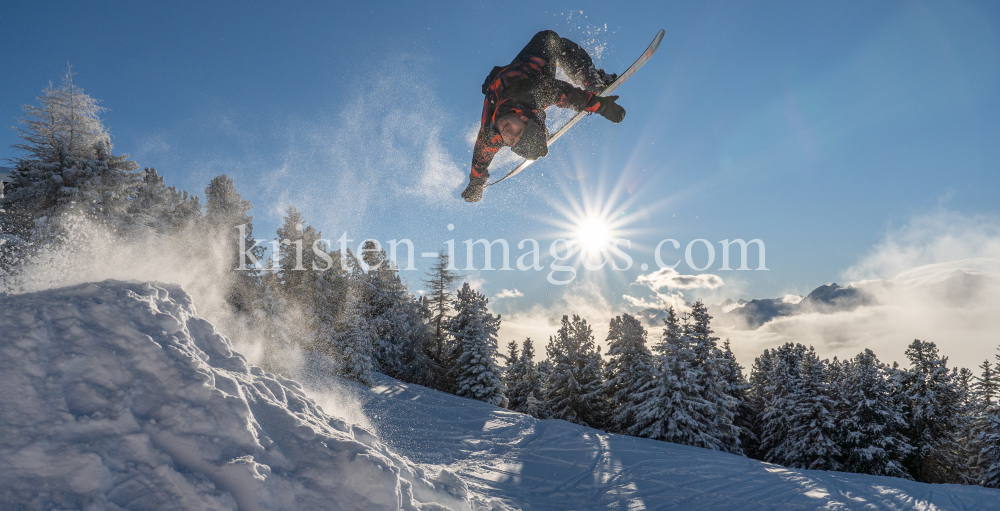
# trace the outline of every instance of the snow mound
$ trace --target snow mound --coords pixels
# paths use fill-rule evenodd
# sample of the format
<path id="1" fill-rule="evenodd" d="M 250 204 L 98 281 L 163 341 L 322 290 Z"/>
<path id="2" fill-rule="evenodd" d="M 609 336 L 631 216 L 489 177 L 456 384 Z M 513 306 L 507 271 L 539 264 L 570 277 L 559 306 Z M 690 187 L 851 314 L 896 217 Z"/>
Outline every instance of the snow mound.
<path id="1" fill-rule="evenodd" d="M 107 281 L 23 295 L 0 296 L 0 509 L 163 510 L 417 510 L 472 509 L 465 483 L 447 470 L 430 475 L 389 451 L 372 432 L 325 414 L 295 382 L 251 366 L 212 325 L 197 316 L 189 296 L 177 286 Z"/>

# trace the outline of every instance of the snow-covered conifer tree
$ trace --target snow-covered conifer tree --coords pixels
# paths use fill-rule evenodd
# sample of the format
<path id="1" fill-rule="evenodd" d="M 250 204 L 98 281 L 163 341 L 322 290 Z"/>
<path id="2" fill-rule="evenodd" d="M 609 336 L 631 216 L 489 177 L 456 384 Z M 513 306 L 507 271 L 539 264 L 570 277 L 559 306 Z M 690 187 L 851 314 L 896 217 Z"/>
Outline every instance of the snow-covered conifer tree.
<path id="1" fill-rule="evenodd" d="M 843 377 L 840 382 L 844 408 L 840 422 L 842 445 L 843 470 L 856 473 L 897 477 L 912 479 L 902 463 L 911 449 L 902 433 L 906 425 L 903 411 L 897 403 L 893 401 L 888 368 L 878 360 L 871 350 L 866 350 L 843 364 Z"/>
<path id="2" fill-rule="evenodd" d="M 980 450 L 978 454 L 979 472 L 979 479 L 977 483 L 989 488 L 1000 488 L 1000 405 L 993 403 L 988 408 L 985 414 L 978 444 Z"/>
<path id="3" fill-rule="evenodd" d="M 173 186 L 165 186 L 163 176 L 159 175 L 155 168 L 146 168 L 141 174 L 141 179 L 134 191 L 128 207 L 128 221 L 126 225 L 126 236 L 153 234 L 161 235 L 177 233 L 194 225 L 201 215 L 201 205 L 198 197 L 189 195 L 186 191 L 179 191 Z"/>
<path id="4" fill-rule="evenodd" d="M 710 421 L 708 415 L 711 410 L 710 404 L 703 399 L 701 390 L 698 386 L 700 366 L 696 362 L 690 339 L 685 333 L 675 311 L 672 307 L 667 310 L 663 334 L 659 342 L 654 345 L 655 385 L 641 396 L 641 404 L 636 411 L 636 423 L 626 432 L 631 435 L 682 444 L 718 449 L 717 438 L 705 427 Z"/>
<path id="5" fill-rule="evenodd" d="M 841 466 L 838 460 L 841 454 L 837 439 L 838 435 L 836 420 L 835 404 L 832 398 L 826 361 L 819 359 L 814 350 L 810 349 L 804 353 L 799 363 L 799 384 L 791 396 L 792 403 L 790 421 L 789 436 L 786 440 L 789 451 L 787 455 L 788 467 L 818 470 L 839 470 Z"/>
<path id="6" fill-rule="evenodd" d="M 364 244 L 362 258 L 369 270 L 359 275 L 364 285 L 363 297 L 367 304 L 367 313 L 375 338 L 375 354 L 379 370 L 392 377 L 413 382 L 426 380 L 429 363 L 425 350 L 428 337 L 421 307 L 408 291 L 399 276 L 397 267 L 388 258 L 385 252 L 376 246 L 371 240 Z"/>
<path id="7" fill-rule="evenodd" d="M 711 317 L 707 308 L 700 300 L 691 306 L 690 320 L 684 324 L 685 334 L 688 338 L 694 355 L 696 385 L 701 393 L 701 397 L 711 407 L 706 418 L 705 431 L 714 436 L 717 449 L 736 454 L 742 454 L 739 444 L 739 429 L 733 422 L 738 402 L 732 395 L 724 375 L 724 365 L 728 363 L 718 345 L 718 338 L 714 336 L 710 324 Z"/>
<path id="8" fill-rule="evenodd" d="M 959 451 L 955 437 L 960 420 L 958 415 L 959 401 L 959 392 L 951 372 L 947 369 L 947 358 L 939 355 L 936 345 L 932 342 L 914 340 L 905 351 L 912 366 L 902 374 L 902 390 L 907 404 L 908 442 L 914 447 L 907 464 L 911 475 L 919 482 L 955 482 L 966 461 L 956 455 Z"/>
<path id="9" fill-rule="evenodd" d="M 139 165 L 127 159 L 127 155 L 117 156 L 111 154 L 112 147 L 110 136 L 99 118 L 102 109 L 96 101 L 73 83 L 71 72 L 67 71 L 61 86 L 55 89 L 50 85 L 38 99 L 42 106 L 25 106 L 21 122 L 25 127 L 17 129 L 23 142 L 13 146 L 27 153 L 27 157 L 17 160 L 0 207 L 0 219 L 7 232 L 32 241 L 35 245 L 52 242 L 62 233 L 59 218 L 64 213 L 79 214 L 97 222 L 115 233 L 121 233 L 130 220 L 128 214 L 129 202 L 141 178 L 135 171 Z M 40 230 L 37 221 L 44 220 L 48 227 Z"/>
<path id="10" fill-rule="evenodd" d="M 765 349 L 761 355 L 756 358 L 751 369 L 746 403 L 750 411 L 747 416 L 751 418 L 749 429 L 742 430 L 741 444 L 745 454 L 753 459 L 764 460 L 765 454 L 761 447 L 761 443 L 764 432 L 764 421 L 763 417 L 767 395 L 767 388 L 773 367 L 775 357 L 769 349 Z"/>
<path id="11" fill-rule="evenodd" d="M 512 390 L 519 382 L 521 378 L 520 369 L 517 365 L 520 357 L 519 355 L 518 344 L 516 340 L 511 340 L 508 344 L 508 353 L 505 357 L 505 366 L 503 370 L 503 382 L 507 390 L 506 394 L 508 399 L 507 409 L 515 410 L 517 403 L 512 394 Z"/>
<path id="12" fill-rule="evenodd" d="M 801 362 L 806 356 L 806 352 L 815 351 L 800 344 L 788 343 L 772 350 L 769 354 L 770 361 L 759 365 L 769 368 L 762 390 L 763 398 L 761 418 L 760 452 L 765 461 L 789 466 L 796 461 L 798 454 L 792 441 L 791 433 L 794 423 L 801 379 L 800 372 Z"/>
<path id="13" fill-rule="evenodd" d="M 561 326 L 556 335 L 551 337 L 546 349 L 551 366 L 544 387 L 543 405 L 549 418 L 560 419 L 597 428 L 601 427 L 605 421 L 606 403 L 602 390 L 602 359 L 595 345 L 591 327 L 580 316 L 574 315 L 571 322 L 569 316 L 563 316 Z"/>
<path id="14" fill-rule="evenodd" d="M 755 447 L 757 443 L 754 431 L 756 420 L 756 413 L 749 401 L 749 383 L 743 373 L 743 368 L 737 361 L 731 349 L 729 338 L 723 343 L 722 356 L 720 367 L 721 375 L 728 388 L 729 394 L 736 402 L 734 413 L 733 424 L 739 429 L 739 447 L 742 454 L 746 455 L 745 448 L 748 444 Z"/>
<path id="15" fill-rule="evenodd" d="M 374 336 L 364 312 L 365 305 L 360 296 L 358 286 L 352 286 L 351 291 L 347 294 L 344 308 L 338 322 L 338 328 L 332 339 L 335 360 L 340 374 L 344 377 L 369 386 L 373 385 L 373 373 L 375 369 L 375 361 L 373 345 Z"/>
<path id="16" fill-rule="evenodd" d="M 652 355 L 646 346 L 646 331 L 638 320 L 627 313 L 611 319 L 608 336 L 608 359 L 605 370 L 604 390 L 610 403 L 610 419 L 608 423 L 608 431 L 623 434 L 636 424 L 636 417 L 644 394 L 651 389 L 654 383 Z"/>
<path id="17" fill-rule="evenodd" d="M 254 245 L 252 217 L 248 214 L 253 205 L 239 194 L 232 179 L 225 175 L 220 175 L 213 178 L 205 190 L 206 210 L 203 222 L 208 237 L 221 243 L 224 256 L 225 271 L 229 278 L 226 300 L 237 314 L 250 314 L 253 301 L 259 297 L 261 292 L 260 268 L 250 260 L 239 261 L 245 256 L 240 251 L 241 243 L 261 264 L 264 254 L 264 247 Z M 239 226 L 243 226 L 243 237 L 241 241 Z M 147 169 L 154 174 L 156 169 Z"/>
<path id="18" fill-rule="evenodd" d="M 496 335 L 500 325 L 500 317 L 495 317 L 487 309 L 488 299 L 465 283 L 457 293 L 454 307 L 456 312 L 449 322 L 449 330 L 454 339 L 457 350 L 454 369 L 455 395 L 472 398 L 498 406 L 506 406 L 505 388 L 501 378 L 500 368 L 496 365 L 497 347 Z"/>
<path id="19" fill-rule="evenodd" d="M 531 339 L 526 338 L 517 359 L 508 369 L 509 377 L 507 384 L 508 409 L 538 417 L 541 410 L 541 396 L 542 382 L 537 365 L 534 360 L 534 348 Z"/>
<path id="20" fill-rule="evenodd" d="M 997 402 L 997 397 L 1000 392 L 1000 378 L 995 367 L 992 367 L 990 361 L 987 359 L 978 367 L 983 370 L 972 385 L 972 390 L 978 403 L 985 409 Z"/>

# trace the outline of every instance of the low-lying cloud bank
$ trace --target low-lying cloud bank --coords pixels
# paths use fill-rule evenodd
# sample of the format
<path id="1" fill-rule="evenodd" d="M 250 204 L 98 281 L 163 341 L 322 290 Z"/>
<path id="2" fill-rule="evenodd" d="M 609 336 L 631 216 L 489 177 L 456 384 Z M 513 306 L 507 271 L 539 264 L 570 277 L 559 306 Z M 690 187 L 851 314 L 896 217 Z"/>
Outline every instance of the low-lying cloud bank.
<path id="1" fill-rule="evenodd" d="M 892 230 L 860 262 L 843 272 L 849 288 L 857 291 L 855 300 L 772 319 L 756 329 L 748 330 L 744 324 L 718 327 L 718 335 L 732 338 L 735 352 L 745 366 L 765 349 L 788 341 L 814 345 L 824 357 L 851 357 L 866 348 L 872 349 L 885 361 L 904 361 L 905 346 L 916 338 L 935 342 L 954 366 L 974 368 L 985 359 L 992 359 L 1000 342 L 1000 256 L 1000 219 L 993 216 L 967 216 L 951 211 L 940 211 L 917 217 L 901 228 Z"/>

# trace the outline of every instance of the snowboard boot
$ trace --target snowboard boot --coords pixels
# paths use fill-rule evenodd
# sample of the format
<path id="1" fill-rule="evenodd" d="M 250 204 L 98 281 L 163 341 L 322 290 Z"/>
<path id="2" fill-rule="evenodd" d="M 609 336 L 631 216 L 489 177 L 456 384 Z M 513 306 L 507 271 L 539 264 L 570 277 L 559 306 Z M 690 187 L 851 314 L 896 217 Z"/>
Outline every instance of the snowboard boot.
<path id="1" fill-rule="evenodd" d="M 602 90 L 616 81 L 619 76 L 615 73 L 606 73 L 603 69 L 599 69 L 597 72 L 600 77 L 600 81 L 605 85 L 600 89 Z"/>
<path id="2" fill-rule="evenodd" d="M 607 73 L 602 69 L 594 70 L 591 74 L 591 80 L 582 80 L 585 85 L 585 90 L 592 93 L 597 94 L 601 92 L 617 79 L 617 74 L 611 73 Z"/>
<path id="3" fill-rule="evenodd" d="M 481 200 L 485 185 L 488 180 L 488 176 L 484 176 L 480 177 L 470 176 L 470 181 L 466 189 L 462 192 L 461 196 L 465 199 L 466 202 L 477 202 Z"/>

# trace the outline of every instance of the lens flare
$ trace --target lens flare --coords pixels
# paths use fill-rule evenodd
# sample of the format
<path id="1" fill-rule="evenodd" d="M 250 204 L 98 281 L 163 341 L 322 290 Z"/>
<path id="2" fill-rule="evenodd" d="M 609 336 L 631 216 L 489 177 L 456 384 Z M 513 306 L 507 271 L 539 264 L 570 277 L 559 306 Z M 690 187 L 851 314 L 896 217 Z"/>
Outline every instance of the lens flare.
<path id="1" fill-rule="evenodd" d="M 606 249 L 611 240 L 611 229 L 606 220 L 598 217 L 583 218 L 576 226 L 575 240 L 581 249 L 591 251 L 601 251 Z"/>

